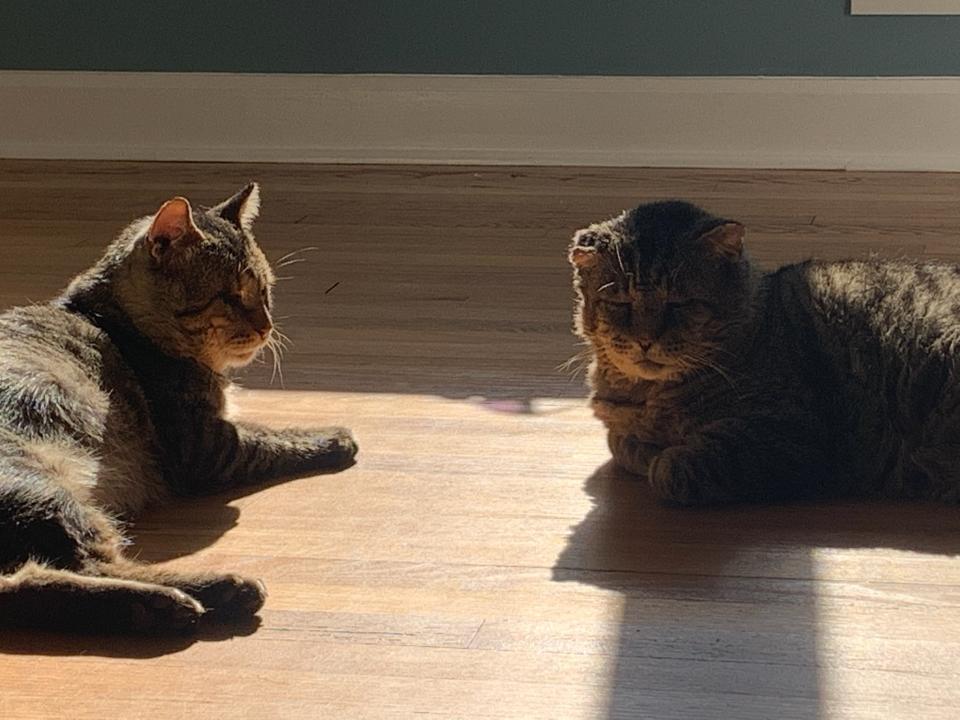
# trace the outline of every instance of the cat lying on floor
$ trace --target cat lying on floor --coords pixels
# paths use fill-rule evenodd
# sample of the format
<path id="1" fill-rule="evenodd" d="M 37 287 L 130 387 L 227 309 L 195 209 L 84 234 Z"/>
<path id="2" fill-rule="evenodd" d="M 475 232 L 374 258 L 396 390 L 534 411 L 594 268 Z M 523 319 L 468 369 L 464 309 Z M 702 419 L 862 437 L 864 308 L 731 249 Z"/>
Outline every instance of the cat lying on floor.
<path id="1" fill-rule="evenodd" d="M 713 216 L 688 202 L 651 203 L 575 233 L 569 252 L 577 297 L 575 325 L 593 357 L 589 376 L 593 412 L 605 424 L 613 457 L 624 469 L 647 478 L 660 498 L 685 505 L 855 495 L 960 501 L 960 267 L 932 262 L 877 261 L 805 262 L 762 274 L 743 251 L 744 226 Z"/>
<path id="2" fill-rule="evenodd" d="M 224 418 L 225 371 L 247 364 L 272 341 L 271 294 L 275 276 L 250 231 L 259 209 L 259 188 L 254 183 L 214 208 L 193 207 L 181 196 L 164 203 L 155 215 L 139 219 L 126 228 L 94 267 L 76 277 L 61 297 L 48 304 L 19 308 L 0 314 L 0 622 L 87 630 L 162 633 L 189 630 L 202 618 L 232 620 L 252 615 L 264 604 L 263 584 L 232 574 L 186 574 L 159 570 L 123 557 L 124 538 L 116 521 L 173 495 L 190 495 L 351 465 L 357 448 L 348 431 L 341 428 L 278 430 L 232 422 Z"/>

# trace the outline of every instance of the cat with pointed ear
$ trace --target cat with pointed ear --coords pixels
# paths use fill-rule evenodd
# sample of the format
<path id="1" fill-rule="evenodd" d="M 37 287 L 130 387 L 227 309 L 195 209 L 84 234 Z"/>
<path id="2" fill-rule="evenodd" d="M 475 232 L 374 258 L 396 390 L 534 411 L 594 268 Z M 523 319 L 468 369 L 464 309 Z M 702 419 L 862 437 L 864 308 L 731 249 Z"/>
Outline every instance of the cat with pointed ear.
<path id="1" fill-rule="evenodd" d="M 244 188 L 231 197 L 214 207 L 211 211 L 247 233 L 251 232 L 253 223 L 259 215 L 260 209 L 260 188 L 256 182 L 251 182 Z"/>
<path id="2" fill-rule="evenodd" d="M 158 264 L 203 239 L 203 235 L 192 219 L 192 207 L 186 198 L 178 196 L 165 202 L 155 214 L 147 232 L 146 242 L 151 256 Z"/>
<path id="3" fill-rule="evenodd" d="M 589 347 L 591 407 L 604 424 L 612 457 L 623 469 L 647 479 L 656 494 L 669 502 L 690 505 L 835 497 L 840 495 L 960 501 L 960 352 L 960 276 L 955 265 L 931 260 L 854 259 L 832 262 L 809 260 L 766 271 L 752 264 L 744 247 L 745 226 L 681 200 L 648 203 L 577 233 L 570 254 L 576 298 L 574 329 Z M 605 263 L 602 239 L 612 239 Z"/>
<path id="4" fill-rule="evenodd" d="M 231 369 L 244 366 L 277 343 L 273 311 L 274 272 L 250 231 L 259 211 L 259 187 L 254 182 L 209 209 L 177 195 L 125 228 L 95 265 L 75 278 L 59 299 L 0 314 L 0 424 L 0 627 L 8 622 L 61 629 L 159 634 L 185 632 L 202 623 L 242 621 L 258 611 L 266 599 L 263 582 L 227 572 L 189 572 L 158 569 L 125 556 L 122 524 L 144 508 L 176 496 L 202 495 L 286 478 L 340 471 L 352 465 L 357 446 L 349 431 L 337 426 L 276 429 L 230 419 L 225 399 Z"/>
<path id="5" fill-rule="evenodd" d="M 746 230 L 744 226 L 737 222 L 726 221 L 702 235 L 700 241 L 705 243 L 720 255 L 732 260 L 740 258 L 743 253 L 743 243 Z"/>
<path id="6" fill-rule="evenodd" d="M 595 266 L 603 256 L 607 253 L 615 239 L 611 234 L 607 226 L 596 224 L 575 232 L 568 251 L 568 260 L 575 268 L 584 269 Z"/>

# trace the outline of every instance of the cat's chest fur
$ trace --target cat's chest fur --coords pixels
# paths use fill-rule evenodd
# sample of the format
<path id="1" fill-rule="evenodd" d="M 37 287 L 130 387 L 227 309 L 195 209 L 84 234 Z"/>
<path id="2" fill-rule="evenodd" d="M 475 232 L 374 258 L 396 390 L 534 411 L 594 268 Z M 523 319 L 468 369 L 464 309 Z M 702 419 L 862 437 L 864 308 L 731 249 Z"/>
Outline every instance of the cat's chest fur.
<path id="1" fill-rule="evenodd" d="M 723 416 L 730 407 L 732 390 L 719 379 L 705 378 L 694 382 L 676 383 L 664 382 L 630 381 L 600 365 L 592 371 L 593 401 L 609 404 L 610 415 L 603 420 L 612 432 L 634 435 L 643 442 L 663 447 L 682 444 L 685 438 L 713 418 Z"/>

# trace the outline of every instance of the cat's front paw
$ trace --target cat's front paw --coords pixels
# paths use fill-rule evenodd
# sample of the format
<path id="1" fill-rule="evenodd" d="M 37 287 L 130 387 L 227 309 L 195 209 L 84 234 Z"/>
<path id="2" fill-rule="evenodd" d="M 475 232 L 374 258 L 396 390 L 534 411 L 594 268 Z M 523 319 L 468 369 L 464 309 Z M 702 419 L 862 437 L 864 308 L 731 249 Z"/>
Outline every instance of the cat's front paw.
<path id="1" fill-rule="evenodd" d="M 705 502 L 701 485 L 702 478 L 698 478 L 697 473 L 688 451 L 680 447 L 671 447 L 666 449 L 651 460 L 649 467 L 648 478 L 654 492 L 661 500 L 686 506 L 701 504 Z"/>
<path id="2" fill-rule="evenodd" d="M 192 597 L 176 588 L 145 586 L 144 590 L 137 590 L 130 594 L 132 601 L 125 609 L 125 599 L 120 599 L 124 592 L 116 593 L 111 598 L 111 592 L 101 593 L 105 600 L 97 610 L 116 623 L 115 628 L 137 634 L 154 634 L 161 635 L 187 633 L 194 631 L 205 609 Z M 116 600 L 115 612 L 111 612 L 111 603 Z"/>
<path id="3" fill-rule="evenodd" d="M 314 431 L 312 438 L 313 444 L 311 460 L 315 468 L 335 470 L 344 469 L 354 464 L 358 448 L 357 442 L 348 429 L 341 427 L 331 427 Z"/>
<path id="4" fill-rule="evenodd" d="M 260 581 L 233 574 L 207 577 L 181 588 L 200 602 L 205 610 L 204 621 L 221 622 L 232 621 L 255 615 L 263 606 L 267 595 L 265 585 Z"/>
<path id="5" fill-rule="evenodd" d="M 662 447 L 651 443 L 643 442 L 634 434 L 622 434 L 612 431 L 608 435 L 608 444 L 616 463 L 632 474 L 643 477 L 648 475 L 650 465 L 655 457 L 663 451 Z"/>

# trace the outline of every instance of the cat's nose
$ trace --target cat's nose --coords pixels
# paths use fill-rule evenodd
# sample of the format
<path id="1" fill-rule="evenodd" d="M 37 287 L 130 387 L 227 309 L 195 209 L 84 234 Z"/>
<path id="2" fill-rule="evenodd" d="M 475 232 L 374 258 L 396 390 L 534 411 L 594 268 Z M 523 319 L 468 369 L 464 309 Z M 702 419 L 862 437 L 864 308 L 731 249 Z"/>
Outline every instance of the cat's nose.
<path id="1" fill-rule="evenodd" d="M 269 335 L 273 328 L 272 321 L 268 318 L 259 318 L 259 321 L 253 323 L 253 329 L 264 341 Z"/>
<path id="2" fill-rule="evenodd" d="M 639 347 L 643 350 L 644 353 L 648 352 L 653 343 L 651 342 L 638 342 Z"/>

